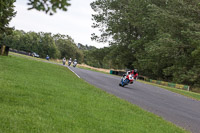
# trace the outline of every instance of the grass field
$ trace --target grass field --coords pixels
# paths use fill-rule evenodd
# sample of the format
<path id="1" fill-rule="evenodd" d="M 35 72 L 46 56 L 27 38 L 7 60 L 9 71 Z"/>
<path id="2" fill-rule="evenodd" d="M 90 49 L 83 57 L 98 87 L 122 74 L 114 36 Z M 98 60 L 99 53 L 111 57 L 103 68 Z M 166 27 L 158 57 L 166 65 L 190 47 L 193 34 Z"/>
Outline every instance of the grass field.
<path id="1" fill-rule="evenodd" d="M 0 133 L 92 133 L 96 132 L 103 133 L 175 133 L 183 133 L 187 131 L 181 129 L 157 116 L 151 113 L 145 111 L 138 107 L 118 98 L 90 85 L 77 77 L 65 67 L 53 64 L 46 63 L 38 61 L 9 55 L 11 56 L 0 56 Z"/>

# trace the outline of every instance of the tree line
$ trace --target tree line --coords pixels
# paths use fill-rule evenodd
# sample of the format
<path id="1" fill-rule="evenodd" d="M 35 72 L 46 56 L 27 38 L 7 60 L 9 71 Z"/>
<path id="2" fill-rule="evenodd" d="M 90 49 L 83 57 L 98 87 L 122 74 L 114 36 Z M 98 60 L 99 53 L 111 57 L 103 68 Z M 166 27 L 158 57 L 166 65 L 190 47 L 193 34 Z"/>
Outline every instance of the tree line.
<path id="1" fill-rule="evenodd" d="M 31 53 L 34 52 L 35 52 L 40 55 L 41 58 L 45 58 L 47 55 L 51 57 L 49 58 L 60 59 L 66 57 L 67 59 L 71 58 L 75 59 L 76 58 L 81 63 L 83 60 L 83 52 L 80 50 L 79 50 L 74 41 L 70 36 L 66 35 L 58 34 L 54 34 L 42 32 L 37 33 L 35 32 L 25 32 L 22 30 L 14 30 L 13 33 L 4 37 L 1 43 L 10 47 L 10 48 L 19 50 Z"/>

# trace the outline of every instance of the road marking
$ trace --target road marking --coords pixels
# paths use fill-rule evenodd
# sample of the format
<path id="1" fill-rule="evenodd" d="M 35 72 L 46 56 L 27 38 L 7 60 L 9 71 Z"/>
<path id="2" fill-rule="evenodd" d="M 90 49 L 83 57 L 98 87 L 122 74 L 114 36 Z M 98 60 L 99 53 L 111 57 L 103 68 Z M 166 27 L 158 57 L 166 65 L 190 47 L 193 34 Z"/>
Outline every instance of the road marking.
<path id="1" fill-rule="evenodd" d="M 71 70 L 69 66 L 67 66 L 69 70 L 73 72 L 79 79 L 81 77 L 77 74 L 72 70 Z"/>

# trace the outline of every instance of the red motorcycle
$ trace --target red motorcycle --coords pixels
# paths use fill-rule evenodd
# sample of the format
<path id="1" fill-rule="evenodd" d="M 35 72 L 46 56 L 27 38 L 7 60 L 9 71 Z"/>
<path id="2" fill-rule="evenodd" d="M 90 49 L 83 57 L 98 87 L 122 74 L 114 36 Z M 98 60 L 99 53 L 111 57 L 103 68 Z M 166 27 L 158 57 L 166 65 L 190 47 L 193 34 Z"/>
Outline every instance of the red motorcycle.
<path id="1" fill-rule="evenodd" d="M 134 79 L 133 74 L 129 72 L 128 75 L 125 75 L 124 73 L 123 77 L 122 77 L 120 82 L 119 85 L 120 86 L 124 87 L 124 86 L 129 84 L 133 84 Z"/>

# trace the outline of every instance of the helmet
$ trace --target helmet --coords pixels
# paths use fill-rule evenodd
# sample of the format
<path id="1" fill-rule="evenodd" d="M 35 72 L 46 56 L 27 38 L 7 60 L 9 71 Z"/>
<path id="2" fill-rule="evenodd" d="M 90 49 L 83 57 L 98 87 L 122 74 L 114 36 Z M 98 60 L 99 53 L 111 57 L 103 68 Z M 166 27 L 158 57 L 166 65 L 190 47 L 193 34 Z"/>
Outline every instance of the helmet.
<path id="1" fill-rule="evenodd" d="M 134 72 L 137 72 L 137 69 L 134 69 Z"/>

